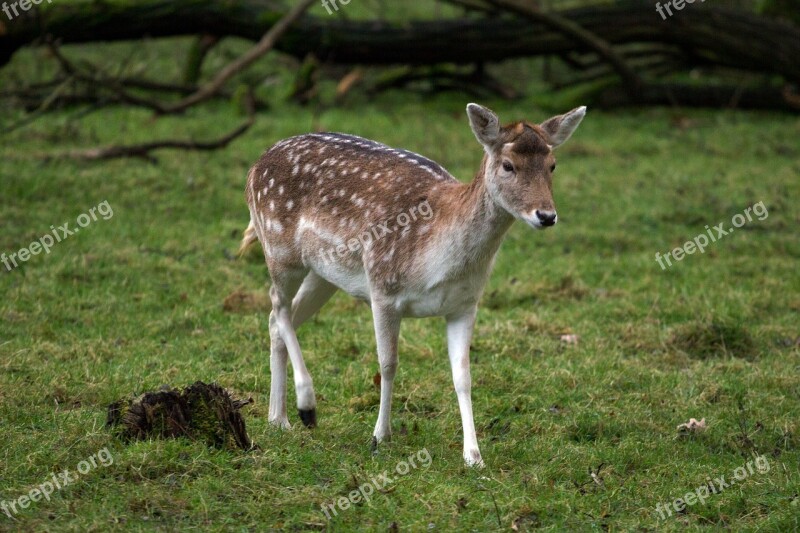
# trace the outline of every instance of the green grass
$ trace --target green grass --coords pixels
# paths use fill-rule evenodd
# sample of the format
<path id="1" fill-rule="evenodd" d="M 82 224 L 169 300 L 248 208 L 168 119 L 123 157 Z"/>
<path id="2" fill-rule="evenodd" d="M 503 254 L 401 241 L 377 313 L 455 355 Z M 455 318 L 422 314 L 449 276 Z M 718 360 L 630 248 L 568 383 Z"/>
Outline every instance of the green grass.
<path id="1" fill-rule="evenodd" d="M 536 233 L 515 224 L 503 246 L 480 310 L 472 350 L 475 416 L 486 469 L 472 471 L 461 464 L 461 425 L 447 361 L 441 319 L 405 321 L 393 414 L 393 440 L 372 456 L 369 443 L 377 412 L 375 344 L 369 310 L 340 293 L 299 334 L 319 398 L 319 428 L 304 430 L 290 406 L 291 431 L 279 431 L 266 424 L 269 386 L 267 314 L 261 311 L 225 312 L 222 301 L 236 291 L 264 295 L 267 271 L 259 259 L 232 258 L 248 219 L 243 190 L 247 169 L 265 148 L 283 137 L 315 129 L 346 131 L 426 154 L 468 181 L 482 157 L 463 112 L 469 97 L 455 93 L 426 99 L 398 92 L 371 99 L 357 94 L 339 108 L 302 108 L 284 103 L 286 85 L 261 89 L 273 105 L 244 138 L 215 153 L 160 152 L 158 166 L 135 160 L 93 164 L 38 160 L 34 154 L 82 146 L 177 136 L 212 137 L 241 121 L 233 106 L 217 102 L 190 111 L 185 117 L 156 119 L 141 109 L 109 108 L 74 120 L 75 110 L 60 111 L 1 138 L 0 251 L 10 254 L 106 200 L 114 216 L 97 222 L 10 272 L 0 265 L 0 500 L 9 501 L 107 447 L 115 460 L 9 519 L 0 512 L 0 530 L 286 529 L 385 530 L 395 523 L 401 530 L 595 529 L 690 529 L 798 530 L 800 479 L 800 350 L 797 345 L 800 293 L 798 221 L 800 120 L 793 116 L 722 111 L 631 110 L 610 114 L 591 109 L 578 133 L 560 151 L 554 192 L 561 222 L 554 230 Z M 245 410 L 250 436 L 262 449 L 252 453 L 220 452 L 186 440 L 119 443 L 104 427 L 106 405 L 129 393 L 212 380 L 256 402 Z M 663 271 L 653 259 L 762 200 L 770 214 Z M 320 508 L 423 449 L 431 453 L 430 467 L 411 470 L 365 504 L 342 511 L 329 523 Z M 766 456 L 771 467 L 663 521 L 654 508 L 742 466 L 756 453 Z M 515 103 L 485 101 L 506 119 L 544 120 L 556 95 L 540 94 Z M 707 432 L 680 438 L 675 427 L 692 417 L 707 419 Z M 282 62 L 273 59 L 261 65 L 265 72 L 284 72 Z M 579 335 L 577 346 L 559 342 L 564 333 Z M 97 48 L 81 48 L 86 57 L 99 57 Z M 27 52 L 16 59 L 20 63 L 40 56 Z M 165 73 L 175 65 L 161 57 Z"/>

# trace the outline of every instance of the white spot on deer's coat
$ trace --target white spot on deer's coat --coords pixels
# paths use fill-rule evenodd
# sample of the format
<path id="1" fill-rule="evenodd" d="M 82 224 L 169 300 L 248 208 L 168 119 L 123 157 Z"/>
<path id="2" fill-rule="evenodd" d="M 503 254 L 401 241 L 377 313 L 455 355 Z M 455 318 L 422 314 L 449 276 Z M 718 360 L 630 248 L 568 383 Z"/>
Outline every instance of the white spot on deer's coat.
<path id="1" fill-rule="evenodd" d="M 274 201 L 270 201 L 269 207 L 271 211 L 274 211 L 275 206 Z"/>
<path id="2" fill-rule="evenodd" d="M 441 179 L 442 177 L 441 175 L 430 168 L 426 166 L 421 168 L 423 168 L 423 169 L 433 176 L 438 179 Z"/>
<path id="3" fill-rule="evenodd" d="M 286 205 L 287 210 L 291 210 L 294 206 L 294 202 L 293 200 L 289 200 Z"/>
<path id="4" fill-rule="evenodd" d="M 284 194 L 284 188 L 282 184 L 279 188 L 279 194 L 282 195 Z"/>
<path id="5" fill-rule="evenodd" d="M 293 168 L 292 173 L 293 176 L 297 176 L 299 173 L 300 168 L 299 164 L 294 164 Z"/>

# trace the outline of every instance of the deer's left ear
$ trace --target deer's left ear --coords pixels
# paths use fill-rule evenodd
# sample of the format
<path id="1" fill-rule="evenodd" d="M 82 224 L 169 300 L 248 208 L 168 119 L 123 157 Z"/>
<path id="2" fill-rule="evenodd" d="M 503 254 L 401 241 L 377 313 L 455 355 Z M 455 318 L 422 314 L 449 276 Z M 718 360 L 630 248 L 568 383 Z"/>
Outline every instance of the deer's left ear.
<path id="1" fill-rule="evenodd" d="M 499 120 L 496 114 L 489 109 L 474 103 L 470 103 L 467 107 L 467 112 L 472 130 L 478 141 L 483 145 L 487 152 L 490 152 L 498 141 L 500 132 Z"/>
<path id="2" fill-rule="evenodd" d="M 548 134 L 550 138 L 552 147 L 555 148 L 567 141 L 579 125 L 584 117 L 587 109 L 584 105 L 565 114 L 554 117 L 541 124 L 541 126 Z"/>

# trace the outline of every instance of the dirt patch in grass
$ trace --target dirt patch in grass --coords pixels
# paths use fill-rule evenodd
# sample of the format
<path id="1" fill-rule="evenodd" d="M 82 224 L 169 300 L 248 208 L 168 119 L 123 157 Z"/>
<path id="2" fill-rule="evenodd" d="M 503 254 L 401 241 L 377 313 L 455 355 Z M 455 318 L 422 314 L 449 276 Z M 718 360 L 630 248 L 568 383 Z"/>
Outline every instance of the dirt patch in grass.
<path id="1" fill-rule="evenodd" d="M 369 391 L 364 394 L 352 397 L 348 402 L 348 406 L 352 412 L 368 411 L 378 406 L 380 401 L 380 394 L 375 391 Z"/>
<path id="2" fill-rule="evenodd" d="M 682 351 L 692 358 L 701 359 L 720 357 L 733 357 L 751 360 L 756 359 L 756 344 L 754 338 L 747 328 L 725 319 L 711 319 L 713 320 L 694 321 L 675 327 L 670 336 L 667 343 L 669 347 Z"/>
<path id="3" fill-rule="evenodd" d="M 508 282 L 508 286 L 491 292 L 484 299 L 485 305 L 489 308 L 495 310 L 527 305 L 538 302 L 546 302 L 570 300 L 582 300 L 593 292 L 581 281 L 568 275 L 563 277 L 555 284 L 540 281 L 532 282 L 519 282 L 518 278 L 513 278 Z"/>
<path id="4" fill-rule="evenodd" d="M 236 313 L 249 313 L 262 312 L 267 313 L 271 311 L 271 300 L 268 294 L 260 293 L 248 292 L 241 290 L 237 290 L 226 297 L 223 303 L 223 310 L 227 312 Z"/>
<path id="5" fill-rule="evenodd" d="M 581 443 L 589 443 L 599 441 L 619 442 L 623 435 L 623 429 L 617 421 L 610 417 L 602 418 L 598 415 L 594 415 L 579 416 L 574 423 L 566 428 L 567 437 L 574 442 Z"/>
<path id="6" fill-rule="evenodd" d="M 629 322 L 622 324 L 609 324 L 607 331 L 608 338 L 613 339 L 618 339 L 620 346 L 626 355 L 631 356 L 635 356 L 639 354 L 653 354 L 664 348 L 660 340 L 659 329 L 654 324 L 633 322 Z"/>

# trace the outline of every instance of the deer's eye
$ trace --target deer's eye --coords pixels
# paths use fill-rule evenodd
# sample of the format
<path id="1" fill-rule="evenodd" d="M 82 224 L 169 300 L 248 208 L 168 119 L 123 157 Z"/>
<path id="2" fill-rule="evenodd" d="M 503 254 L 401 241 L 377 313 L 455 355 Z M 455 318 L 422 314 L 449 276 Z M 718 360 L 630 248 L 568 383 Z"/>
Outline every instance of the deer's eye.
<path id="1" fill-rule="evenodd" d="M 555 162 L 551 167 L 551 173 L 555 171 L 556 167 L 556 166 Z"/>
<path id="2" fill-rule="evenodd" d="M 514 171 L 514 167 L 513 166 L 510 162 L 506 161 L 504 162 L 503 163 L 503 168 L 506 172 L 510 172 L 509 173 Z"/>

